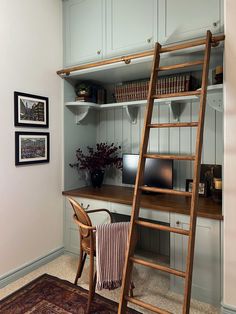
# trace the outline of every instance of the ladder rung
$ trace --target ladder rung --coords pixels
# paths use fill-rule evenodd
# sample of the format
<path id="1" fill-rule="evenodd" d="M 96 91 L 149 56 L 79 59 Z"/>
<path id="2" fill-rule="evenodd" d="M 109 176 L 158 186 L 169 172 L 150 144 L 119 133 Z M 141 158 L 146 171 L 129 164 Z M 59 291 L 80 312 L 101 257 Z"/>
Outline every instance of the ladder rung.
<path id="1" fill-rule="evenodd" d="M 189 198 L 192 194 L 192 192 L 182 191 L 170 189 L 166 189 L 154 187 L 142 186 L 140 186 L 140 189 L 144 191 L 154 192 L 166 194 L 180 195 L 185 196 L 189 196 Z"/>
<path id="2" fill-rule="evenodd" d="M 163 66 L 159 67 L 158 70 L 161 71 L 173 70 L 183 68 L 194 66 L 202 65 L 203 64 L 203 60 L 198 60 L 200 61 L 195 61 L 189 62 L 178 64 Z"/>
<path id="3" fill-rule="evenodd" d="M 130 260 L 135 263 L 138 264 L 148 267 L 158 270 L 166 272 L 171 274 L 177 276 L 185 278 L 186 277 L 186 273 L 175 269 L 173 269 L 169 267 L 158 264 L 153 263 L 145 260 L 133 257 L 130 257 Z"/>
<path id="4" fill-rule="evenodd" d="M 165 310 L 152 305 L 142 301 L 135 298 L 126 296 L 125 298 L 127 301 L 137 305 L 144 308 L 152 311 L 159 314 L 171 314 L 171 312 Z"/>
<path id="5" fill-rule="evenodd" d="M 140 220 L 136 220 L 135 223 L 138 225 L 149 228 L 160 230 L 164 231 L 171 232 L 184 235 L 189 236 L 190 233 L 189 230 L 179 229 L 181 228 L 175 228 L 164 225 L 153 223 L 148 222 Z"/>
<path id="6" fill-rule="evenodd" d="M 198 91 L 191 91 L 175 93 L 165 94 L 161 94 L 153 95 L 154 100 L 155 99 L 170 98 L 179 97 L 192 96 L 196 96 L 201 94 L 201 90 L 196 90 Z"/>
<path id="7" fill-rule="evenodd" d="M 166 123 L 150 124 L 147 126 L 150 128 L 162 128 L 179 127 L 196 127 L 198 126 L 198 122 L 184 122 L 180 123 Z"/>
<path id="8" fill-rule="evenodd" d="M 193 155 L 167 155 L 151 154 L 145 154 L 144 157 L 147 158 L 156 159 L 160 159 L 177 160 L 195 160 L 195 156 Z"/>

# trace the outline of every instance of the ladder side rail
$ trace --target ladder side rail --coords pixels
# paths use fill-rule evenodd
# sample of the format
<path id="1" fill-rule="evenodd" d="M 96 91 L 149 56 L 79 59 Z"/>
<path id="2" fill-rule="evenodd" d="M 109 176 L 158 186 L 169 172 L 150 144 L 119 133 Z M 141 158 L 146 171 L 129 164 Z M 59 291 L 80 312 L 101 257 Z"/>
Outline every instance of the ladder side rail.
<path id="1" fill-rule="evenodd" d="M 148 95 L 148 100 L 146 108 L 144 125 L 140 147 L 140 153 L 135 185 L 134 190 L 134 194 L 132 208 L 128 245 L 126 252 L 126 256 L 122 282 L 121 293 L 121 297 L 118 310 L 118 314 L 126 314 L 127 302 L 126 295 L 127 297 L 128 293 L 131 277 L 132 272 L 133 264 L 130 260 L 130 256 L 133 256 L 136 243 L 136 235 L 137 227 L 135 221 L 138 219 L 140 207 L 141 191 L 140 187 L 143 181 L 144 172 L 145 164 L 145 160 L 144 155 L 147 151 L 148 142 L 150 130 L 147 126 L 151 123 L 154 100 L 153 96 L 155 88 L 158 73 L 155 69 L 159 67 L 161 45 L 158 43 L 156 43 L 155 48 L 154 59 L 151 74 Z"/>
<path id="2" fill-rule="evenodd" d="M 195 244 L 196 226 L 198 203 L 198 197 L 199 199 L 198 191 L 200 175 L 200 168 L 202 149 L 203 138 L 204 124 L 206 104 L 209 64 L 211 48 L 212 40 L 212 35 L 210 31 L 207 31 L 207 36 L 202 77 L 202 84 L 200 101 L 199 116 L 199 125 L 197 131 L 196 144 L 195 153 L 196 157 L 194 165 L 193 189 L 192 193 L 190 213 L 190 234 L 188 244 L 188 251 L 186 265 L 186 278 L 184 290 L 184 295 L 183 314 L 188 314 L 189 312 L 191 295 L 192 277 L 193 268 L 194 252 Z"/>

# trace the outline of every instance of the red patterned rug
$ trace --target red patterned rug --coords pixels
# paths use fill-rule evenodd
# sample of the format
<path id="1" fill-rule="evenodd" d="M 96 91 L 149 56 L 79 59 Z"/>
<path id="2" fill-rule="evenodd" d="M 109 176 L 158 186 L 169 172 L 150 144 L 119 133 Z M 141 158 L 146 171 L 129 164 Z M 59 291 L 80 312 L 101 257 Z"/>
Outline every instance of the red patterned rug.
<path id="1" fill-rule="evenodd" d="M 87 290 L 74 285 L 69 282 L 47 274 L 44 274 L 5 298 L 0 301 L 0 314 L 66 314 L 70 313 L 77 314 L 84 314 L 85 312 L 87 301 Z M 110 314 L 117 313 L 118 304 L 97 294 L 96 293 L 91 309 L 91 314 Z M 127 314 L 136 314 L 140 313 L 132 309 L 128 309 Z"/>

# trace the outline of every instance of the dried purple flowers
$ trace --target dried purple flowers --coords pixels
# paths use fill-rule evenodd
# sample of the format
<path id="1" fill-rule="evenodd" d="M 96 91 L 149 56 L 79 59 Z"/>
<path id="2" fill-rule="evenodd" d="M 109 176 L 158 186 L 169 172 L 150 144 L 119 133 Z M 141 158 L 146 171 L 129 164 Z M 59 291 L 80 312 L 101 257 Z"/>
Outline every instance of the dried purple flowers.
<path id="1" fill-rule="evenodd" d="M 94 148 L 87 146 L 88 153 L 86 156 L 79 147 L 78 150 L 77 148 L 76 155 L 78 162 L 73 164 L 70 164 L 70 166 L 75 168 L 80 169 L 88 170 L 89 172 L 93 172 L 97 170 L 103 170 L 108 167 L 114 167 L 118 169 L 122 169 L 122 159 L 119 155 L 121 147 L 122 146 L 115 146 L 114 143 L 110 144 L 106 143 L 97 143 L 95 148 Z"/>

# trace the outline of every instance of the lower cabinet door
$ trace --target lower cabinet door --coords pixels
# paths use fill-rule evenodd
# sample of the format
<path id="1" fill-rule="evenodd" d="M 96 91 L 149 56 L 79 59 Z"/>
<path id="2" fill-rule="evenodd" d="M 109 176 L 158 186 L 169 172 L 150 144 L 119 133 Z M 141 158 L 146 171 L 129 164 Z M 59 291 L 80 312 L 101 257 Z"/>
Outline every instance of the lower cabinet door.
<path id="1" fill-rule="evenodd" d="M 220 228 L 221 221 L 204 218 L 198 218 L 197 223 L 195 247 L 192 289 L 192 298 L 215 305 L 220 305 L 221 295 L 221 271 Z M 186 271 L 186 264 L 188 241 L 189 237 L 172 233 L 171 232 L 170 249 L 170 259 L 171 267 L 179 270 Z M 184 215 L 176 214 L 171 214 L 171 226 L 176 228 L 189 229 L 189 217 Z M 182 278 L 175 276 L 171 276 L 171 289 L 179 293 L 183 293 L 184 283 Z"/>

